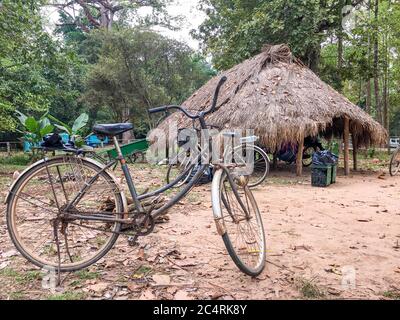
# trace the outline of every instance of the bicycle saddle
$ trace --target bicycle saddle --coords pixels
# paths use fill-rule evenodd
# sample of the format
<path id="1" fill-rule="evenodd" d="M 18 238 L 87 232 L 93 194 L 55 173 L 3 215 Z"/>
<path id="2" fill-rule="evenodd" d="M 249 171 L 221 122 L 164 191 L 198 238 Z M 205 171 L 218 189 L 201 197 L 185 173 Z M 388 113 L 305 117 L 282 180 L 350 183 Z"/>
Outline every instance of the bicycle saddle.
<path id="1" fill-rule="evenodd" d="M 93 129 L 93 133 L 106 136 L 116 136 L 125 132 L 129 131 L 133 129 L 133 124 L 129 123 L 120 123 L 118 124 L 100 124 L 94 125 Z"/>

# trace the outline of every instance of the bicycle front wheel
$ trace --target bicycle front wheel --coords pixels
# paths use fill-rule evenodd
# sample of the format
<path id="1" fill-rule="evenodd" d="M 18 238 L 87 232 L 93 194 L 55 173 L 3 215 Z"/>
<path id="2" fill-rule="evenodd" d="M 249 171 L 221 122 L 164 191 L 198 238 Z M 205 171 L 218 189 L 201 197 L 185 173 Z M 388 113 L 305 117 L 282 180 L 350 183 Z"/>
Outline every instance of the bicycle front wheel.
<path id="1" fill-rule="evenodd" d="M 262 220 L 258 206 L 254 197 L 247 184 L 242 181 L 237 183 L 232 181 L 225 170 L 219 169 L 215 174 L 212 187 L 212 201 L 214 216 L 218 232 L 221 235 L 228 252 L 234 262 L 241 271 L 250 276 L 257 276 L 262 272 L 265 266 L 266 256 L 266 252 L 265 235 Z"/>
<path id="2" fill-rule="evenodd" d="M 16 247 L 27 260 L 42 268 L 60 267 L 60 271 L 70 272 L 85 268 L 102 258 L 114 245 L 121 227 L 121 223 L 92 220 L 62 220 L 58 223 L 54 223 L 59 214 L 64 211 L 77 194 L 81 193 L 86 185 L 86 190 L 81 196 L 80 200 L 68 211 L 78 215 L 87 216 L 98 214 L 114 219 L 122 218 L 121 214 L 124 210 L 123 196 L 113 178 L 92 160 L 70 156 L 65 156 L 44 161 L 40 161 L 29 169 L 17 180 L 16 185 L 12 188 L 7 208 L 7 225 L 10 236 Z M 91 179 L 97 176 L 95 182 Z"/>
<path id="3" fill-rule="evenodd" d="M 397 175 L 400 169 L 400 149 L 397 149 L 394 153 L 391 158 L 389 170 L 390 171 L 390 175 L 393 176 Z"/>

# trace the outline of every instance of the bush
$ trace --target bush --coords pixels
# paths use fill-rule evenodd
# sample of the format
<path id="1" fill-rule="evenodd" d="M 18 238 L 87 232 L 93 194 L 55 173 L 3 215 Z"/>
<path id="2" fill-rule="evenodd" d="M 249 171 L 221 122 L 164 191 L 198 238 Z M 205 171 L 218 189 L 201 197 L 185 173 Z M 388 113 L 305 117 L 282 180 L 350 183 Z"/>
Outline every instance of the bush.
<path id="1" fill-rule="evenodd" d="M 370 158 L 374 158 L 376 151 L 374 148 L 370 148 L 369 150 L 368 148 L 368 157 Z"/>

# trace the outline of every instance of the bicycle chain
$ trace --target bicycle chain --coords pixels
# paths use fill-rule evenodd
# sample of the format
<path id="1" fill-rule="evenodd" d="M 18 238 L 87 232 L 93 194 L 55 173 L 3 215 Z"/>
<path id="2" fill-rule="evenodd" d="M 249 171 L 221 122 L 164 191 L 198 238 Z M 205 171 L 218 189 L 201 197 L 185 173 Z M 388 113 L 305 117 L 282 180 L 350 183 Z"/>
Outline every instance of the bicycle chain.
<path id="1" fill-rule="evenodd" d="M 132 225 L 130 224 L 126 224 L 127 227 L 124 231 L 123 224 L 122 227 L 123 231 L 110 231 L 81 224 L 69 221 L 65 223 L 68 224 L 79 226 L 88 229 L 108 233 L 121 235 L 131 237 L 141 237 L 146 236 L 150 234 L 154 231 L 155 225 L 155 219 L 151 216 L 151 212 L 155 209 L 152 207 L 148 212 L 144 213 L 138 213 L 134 214 L 132 221 L 133 221 Z M 62 223 L 64 233 L 67 226 L 63 223 Z M 129 233 L 130 230 L 134 233 Z M 141 219 L 141 221 L 137 220 Z"/>

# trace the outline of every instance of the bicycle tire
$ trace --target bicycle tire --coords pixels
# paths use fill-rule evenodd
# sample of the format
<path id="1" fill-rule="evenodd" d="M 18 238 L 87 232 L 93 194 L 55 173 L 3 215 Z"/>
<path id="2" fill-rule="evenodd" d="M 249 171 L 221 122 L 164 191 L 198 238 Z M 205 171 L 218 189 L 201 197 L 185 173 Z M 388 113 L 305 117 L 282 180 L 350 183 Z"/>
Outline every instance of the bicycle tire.
<path id="1" fill-rule="evenodd" d="M 247 195 L 246 199 L 250 201 L 252 207 L 255 220 L 257 224 L 259 234 L 258 235 L 260 241 L 261 241 L 259 249 L 252 250 L 248 250 L 249 255 L 258 250 L 257 264 L 254 266 L 250 266 L 244 262 L 244 260 L 238 252 L 241 248 L 238 249 L 232 240 L 233 236 L 230 236 L 229 228 L 227 223 L 231 218 L 224 214 L 223 205 L 226 209 L 226 201 L 223 200 L 223 184 L 229 181 L 226 171 L 224 169 L 220 169 L 215 172 L 212 187 L 212 203 L 214 216 L 218 232 L 222 238 L 226 248 L 235 265 L 244 273 L 253 277 L 257 276 L 265 269 L 266 256 L 265 233 L 260 212 L 253 194 L 248 186 L 244 186 L 242 191 Z M 241 221 L 236 224 L 240 225 Z"/>
<path id="2" fill-rule="evenodd" d="M 28 168 L 19 178 L 11 190 L 10 197 L 7 202 L 7 209 L 6 216 L 8 232 L 13 243 L 18 250 L 28 261 L 41 268 L 49 267 L 58 268 L 58 264 L 43 260 L 36 256 L 32 255 L 26 247 L 20 240 L 16 228 L 14 221 L 14 211 L 15 209 L 17 196 L 23 187 L 28 183 L 30 178 L 47 166 L 55 165 L 58 163 L 65 163 L 66 159 L 71 158 L 70 156 L 62 156 L 44 161 L 40 161 Z M 67 266 L 60 266 L 60 272 L 71 272 L 83 269 L 95 263 L 107 254 L 113 247 L 119 236 L 118 232 L 121 230 L 121 223 L 114 223 L 113 233 L 111 233 L 109 239 L 97 253 L 91 258 L 81 262 L 71 264 Z M 117 212 L 124 212 L 124 197 L 121 191 L 115 193 L 116 206 Z M 98 172 L 102 170 L 101 165 L 91 160 L 80 157 L 80 161 L 90 168 Z M 105 171 L 103 171 L 100 175 L 110 183 L 117 190 L 119 190 L 118 184 L 116 183 L 115 178 Z"/>
<path id="3" fill-rule="evenodd" d="M 391 176 L 396 176 L 398 173 L 400 169 L 400 161 L 397 161 L 397 158 L 400 154 L 400 149 L 397 149 L 393 154 L 390 161 L 389 170 Z M 394 167 L 395 163 L 397 165 Z"/>

